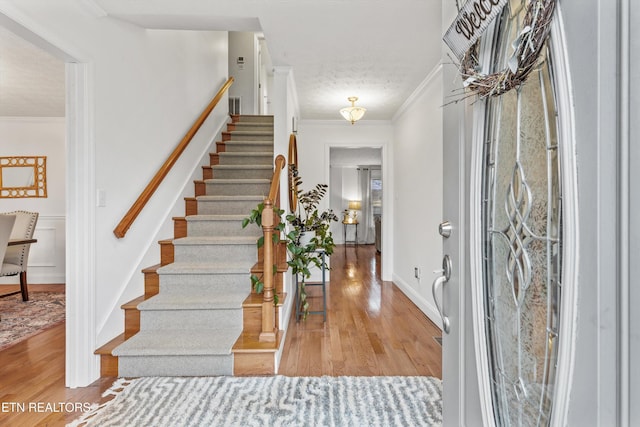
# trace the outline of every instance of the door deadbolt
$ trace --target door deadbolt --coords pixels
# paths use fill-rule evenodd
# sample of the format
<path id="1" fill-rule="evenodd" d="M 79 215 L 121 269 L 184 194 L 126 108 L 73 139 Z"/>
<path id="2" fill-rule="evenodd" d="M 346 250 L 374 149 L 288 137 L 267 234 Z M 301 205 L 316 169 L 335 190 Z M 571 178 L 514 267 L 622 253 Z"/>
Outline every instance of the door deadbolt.
<path id="1" fill-rule="evenodd" d="M 442 268 L 443 274 L 447 282 L 450 278 L 452 273 L 452 264 L 449 255 L 445 255 L 443 258 L 442 264 Z"/>
<path id="2" fill-rule="evenodd" d="M 446 238 L 450 237 L 452 229 L 452 224 L 448 221 L 443 221 L 443 222 L 439 224 L 439 230 L 438 228 L 439 233 L 442 237 Z"/>

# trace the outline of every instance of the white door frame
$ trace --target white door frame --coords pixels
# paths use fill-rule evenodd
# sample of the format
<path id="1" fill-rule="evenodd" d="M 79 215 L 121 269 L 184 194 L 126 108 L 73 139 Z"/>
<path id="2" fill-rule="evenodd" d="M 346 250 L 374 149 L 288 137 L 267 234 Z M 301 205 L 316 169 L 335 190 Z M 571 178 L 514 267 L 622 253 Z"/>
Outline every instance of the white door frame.
<path id="1" fill-rule="evenodd" d="M 393 258 L 392 250 L 393 246 L 393 237 L 390 224 L 393 224 L 393 213 L 392 198 L 389 190 L 385 191 L 385 188 L 389 189 L 392 188 L 393 182 L 390 166 L 391 162 L 390 155 L 389 143 L 379 142 L 380 141 L 368 142 L 364 141 L 362 142 L 351 142 L 347 144 L 332 144 L 330 143 L 325 146 L 325 182 L 330 182 L 330 152 L 331 148 L 375 148 L 381 150 L 382 162 L 381 166 L 383 186 L 382 217 L 386 219 L 381 223 L 382 242 L 381 240 L 381 252 L 386 255 L 382 257 L 381 274 L 382 281 L 391 281 Z"/>

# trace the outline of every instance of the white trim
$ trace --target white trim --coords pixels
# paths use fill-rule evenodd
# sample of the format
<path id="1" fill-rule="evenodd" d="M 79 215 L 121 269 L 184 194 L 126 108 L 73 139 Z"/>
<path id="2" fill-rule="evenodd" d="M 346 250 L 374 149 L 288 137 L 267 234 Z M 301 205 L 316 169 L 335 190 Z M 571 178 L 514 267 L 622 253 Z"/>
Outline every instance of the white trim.
<path id="1" fill-rule="evenodd" d="M 486 102 L 476 102 L 473 113 L 472 153 L 470 177 L 470 217 L 469 221 L 470 233 L 470 277 L 472 301 L 474 341 L 478 380 L 480 406 L 484 424 L 488 426 L 496 425 L 491 388 L 491 381 L 488 370 L 489 362 L 488 351 L 486 341 L 487 336 L 485 318 L 482 265 L 483 254 L 482 249 L 482 225 L 481 218 L 482 196 L 482 170 L 484 141 L 486 136 L 485 120 L 486 112 Z M 493 48 L 491 40 L 494 40 L 495 25 L 491 25 L 481 43 L 480 60 L 481 65 L 489 63 Z"/>
<path id="2" fill-rule="evenodd" d="M 393 267 L 394 257 L 393 248 L 394 236 L 392 231 L 392 227 L 394 216 L 391 191 L 383 191 L 382 212 L 382 217 L 389 219 L 383 221 L 381 225 L 382 240 L 381 241 L 381 252 L 386 255 L 382 256 L 381 275 L 382 281 L 390 281 L 393 277 Z M 392 150 L 389 143 L 385 143 L 380 141 L 374 142 L 354 142 L 347 145 L 331 145 L 330 143 L 325 145 L 324 160 L 325 169 L 324 172 L 324 178 L 325 182 L 330 182 L 330 151 L 332 147 L 339 148 L 380 148 L 382 157 L 381 168 L 383 184 L 386 188 L 392 188 L 393 182 L 391 166 L 393 160 L 391 157 Z M 319 121 L 313 121 L 314 124 Z"/>
<path id="3" fill-rule="evenodd" d="M 66 122 L 66 117 L 46 116 L 4 116 L 0 118 L 0 122 L 15 123 L 41 123 L 45 122 L 57 123 Z"/>
<path id="4" fill-rule="evenodd" d="M 442 319 L 437 310 L 429 301 L 417 293 L 415 289 L 407 283 L 399 276 L 396 274 L 392 274 L 392 283 L 399 288 L 440 330 L 442 330 Z"/>
<path id="5" fill-rule="evenodd" d="M 631 369 L 630 365 L 631 349 L 630 339 L 631 325 L 630 307 L 633 303 L 631 299 L 630 278 L 630 248 L 629 239 L 625 236 L 630 236 L 631 222 L 630 217 L 631 213 L 630 206 L 631 201 L 630 182 L 630 158 L 631 128 L 630 124 L 631 92 L 630 76 L 631 72 L 631 54 L 630 50 L 631 36 L 630 26 L 631 14 L 629 0 L 621 0 L 620 5 L 619 19 L 620 23 L 620 85 L 619 89 L 620 99 L 620 162 L 619 166 L 620 200 L 620 229 L 619 233 L 620 269 L 620 395 L 619 402 L 620 426 L 629 426 L 631 421 L 630 397 L 631 389 Z"/>
<path id="6" fill-rule="evenodd" d="M 67 308 L 66 313 L 66 385 L 70 387 L 86 386 L 99 377 L 99 357 L 94 355 L 96 339 L 95 318 L 95 290 L 96 285 L 95 268 L 95 166 L 95 144 L 93 132 L 93 103 L 92 67 L 85 63 L 68 63 L 66 67 L 67 119 L 67 174 L 66 277 Z"/>
<path id="7" fill-rule="evenodd" d="M 372 126 L 391 125 L 393 121 L 389 120 L 362 120 L 353 125 L 349 122 L 343 119 L 312 120 L 304 119 L 298 120 L 298 129 L 300 129 L 300 126 L 306 124 L 311 124 L 320 126 L 325 125 L 344 125 L 345 128 L 351 128 L 355 126 Z"/>
<path id="8" fill-rule="evenodd" d="M 472 291 L 473 323 L 474 343 L 477 367 L 479 394 L 484 425 L 496 425 L 492 403 L 492 395 L 488 370 L 489 362 L 486 340 L 487 334 L 486 330 L 483 288 L 482 261 L 483 257 L 482 250 L 482 228 L 481 217 L 482 195 L 482 181 L 481 177 L 482 171 L 483 150 L 485 135 L 485 124 L 486 102 L 478 102 L 474 109 L 473 120 L 472 151 L 470 178 L 470 235 L 469 239 L 470 245 L 470 280 Z M 490 45 L 487 49 L 483 49 L 484 56 L 491 49 Z M 487 37 L 486 40 L 490 40 L 494 37 Z"/>
<path id="9" fill-rule="evenodd" d="M 275 355 L 274 366 L 274 373 L 278 375 L 280 365 L 284 350 L 284 344 L 286 341 L 289 329 L 289 322 L 291 319 L 295 297 L 293 295 L 295 293 L 290 290 L 286 290 L 287 298 L 285 298 L 285 303 L 281 306 L 279 316 L 279 323 L 278 327 L 281 332 L 282 330 L 281 344 Z M 291 276 L 289 270 L 283 277 Z M 288 282 L 293 283 L 292 279 Z M 286 286 L 287 282 L 282 284 Z"/>
<path id="10" fill-rule="evenodd" d="M 395 234 L 393 231 L 393 225 L 395 219 L 393 197 L 393 191 L 384 191 L 385 186 L 390 189 L 394 189 L 393 156 L 393 150 L 390 144 L 384 144 L 381 149 L 382 159 L 381 171 L 383 183 L 382 202 L 382 218 L 389 218 L 383 220 L 381 224 L 381 252 L 382 254 L 381 277 L 383 281 L 388 281 L 392 279 L 394 271 L 393 268 L 395 260 L 394 242 Z"/>
<path id="11" fill-rule="evenodd" d="M 287 98 L 284 99 L 285 105 L 288 105 L 288 96 L 291 96 L 294 108 L 293 117 L 300 118 L 299 100 L 296 87 L 295 80 L 293 73 L 293 68 L 290 66 L 273 66 L 273 73 L 282 75 L 286 76 L 286 90 L 287 88 L 286 96 Z M 290 117 L 286 117 L 288 122 L 287 127 L 290 123 Z M 291 129 L 287 128 L 289 134 Z"/>
<path id="12" fill-rule="evenodd" d="M 557 5 L 551 28 L 550 38 L 551 42 L 550 47 L 554 71 L 559 135 L 562 178 L 563 198 L 563 279 L 560 326 L 559 333 L 560 337 L 557 360 L 556 379 L 551 425 L 567 425 L 568 414 L 574 366 L 577 331 L 579 252 L 580 245 L 578 199 L 578 183 L 576 161 L 575 117 L 573 89 L 571 83 L 571 71 L 569 67 L 567 45 L 564 30 L 561 5 Z"/>
<path id="13" fill-rule="evenodd" d="M 433 68 L 425 78 L 398 109 L 392 117 L 391 122 L 394 122 L 411 107 L 412 104 L 417 100 L 424 90 L 428 88 L 432 82 L 432 80 L 440 75 L 443 70 L 442 62 Z"/>

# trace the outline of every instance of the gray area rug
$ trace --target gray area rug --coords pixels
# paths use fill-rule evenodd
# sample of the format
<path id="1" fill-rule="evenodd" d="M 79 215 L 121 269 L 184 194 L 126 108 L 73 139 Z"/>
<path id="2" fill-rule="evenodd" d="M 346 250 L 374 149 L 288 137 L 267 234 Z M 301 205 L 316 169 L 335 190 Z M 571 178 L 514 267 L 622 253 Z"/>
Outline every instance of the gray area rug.
<path id="1" fill-rule="evenodd" d="M 104 395 L 115 394 L 114 398 L 69 425 L 74 426 L 310 426 L 438 426 L 442 424 L 441 380 L 430 377 L 273 377 L 151 377 L 117 381 Z"/>

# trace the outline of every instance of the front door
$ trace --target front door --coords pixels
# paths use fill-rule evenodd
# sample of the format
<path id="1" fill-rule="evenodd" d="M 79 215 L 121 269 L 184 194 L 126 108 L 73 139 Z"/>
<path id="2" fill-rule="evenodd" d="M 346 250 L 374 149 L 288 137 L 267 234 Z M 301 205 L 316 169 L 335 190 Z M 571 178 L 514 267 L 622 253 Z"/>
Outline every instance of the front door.
<path id="1" fill-rule="evenodd" d="M 443 251 L 450 269 L 449 281 L 440 281 L 443 294 L 442 310 L 449 332 L 443 334 L 443 413 L 445 425 L 464 426 L 624 425 L 626 382 L 619 372 L 626 356 L 622 350 L 626 340 L 619 329 L 626 264 L 616 256 L 626 237 L 622 235 L 624 196 L 619 187 L 618 167 L 626 160 L 620 156 L 620 103 L 628 98 L 620 92 L 620 42 L 618 6 L 626 0 L 607 2 L 588 0 L 577 2 L 558 2 L 550 39 L 526 83 L 503 95 L 483 100 L 475 98 L 462 99 L 462 82 L 447 52 L 444 62 L 444 220 L 451 224 L 449 237 L 443 237 Z M 510 0 L 491 30 L 484 35 L 479 55 L 487 73 L 506 67 L 512 54 L 512 44 L 525 27 L 523 19 L 533 1 Z M 454 2 L 443 2 L 443 22 L 450 23 L 456 13 Z M 456 103 L 450 103 L 456 95 L 461 99 Z"/>

